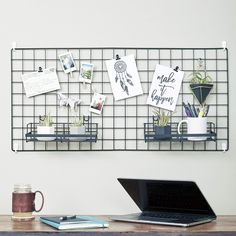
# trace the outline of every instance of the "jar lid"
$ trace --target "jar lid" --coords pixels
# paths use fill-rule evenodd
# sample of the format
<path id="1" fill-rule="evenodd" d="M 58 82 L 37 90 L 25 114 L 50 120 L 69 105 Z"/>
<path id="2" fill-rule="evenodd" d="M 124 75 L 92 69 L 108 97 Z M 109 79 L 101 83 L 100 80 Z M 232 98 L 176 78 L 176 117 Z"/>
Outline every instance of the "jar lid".
<path id="1" fill-rule="evenodd" d="M 29 184 L 15 184 L 14 187 L 14 191 L 17 192 L 31 192 L 31 185 Z"/>

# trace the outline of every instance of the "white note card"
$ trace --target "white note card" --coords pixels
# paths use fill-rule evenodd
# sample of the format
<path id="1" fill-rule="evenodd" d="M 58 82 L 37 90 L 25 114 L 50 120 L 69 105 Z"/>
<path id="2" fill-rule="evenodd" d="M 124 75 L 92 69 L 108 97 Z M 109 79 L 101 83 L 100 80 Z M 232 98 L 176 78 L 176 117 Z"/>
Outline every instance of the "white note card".
<path id="1" fill-rule="evenodd" d="M 156 67 L 152 82 L 151 87 L 149 91 L 149 95 L 147 100 L 147 104 L 149 104 L 153 106 L 165 109 L 170 111 L 174 111 L 175 109 L 183 78 L 184 74 L 184 72 L 180 70 L 176 71 L 169 67 L 157 64 Z"/>
<path id="2" fill-rule="evenodd" d="M 35 72 L 31 73 L 23 74 L 21 76 L 26 94 L 27 98 L 34 96 L 41 94 L 42 94 L 60 89 L 60 85 L 58 79 L 57 73 L 55 68 L 47 68 L 42 71 L 44 72 Z"/>

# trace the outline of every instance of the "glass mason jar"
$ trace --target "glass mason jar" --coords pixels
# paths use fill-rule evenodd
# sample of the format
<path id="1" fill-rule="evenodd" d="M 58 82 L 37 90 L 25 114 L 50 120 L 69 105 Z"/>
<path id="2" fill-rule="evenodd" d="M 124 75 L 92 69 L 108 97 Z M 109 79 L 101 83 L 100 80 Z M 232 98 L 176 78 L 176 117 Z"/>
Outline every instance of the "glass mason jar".
<path id="1" fill-rule="evenodd" d="M 29 184 L 17 184 L 15 185 L 14 186 L 14 191 L 12 194 L 12 210 L 13 214 L 12 219 L 14 220 L 25 221 L 34 219 L 33 212 L 34 211 L 38 212 L 42 209 L 44 202 L 44 197 L 41 191 L 32 192 L 31 185 Z M 35 200 L 36 192 L 40 194 L 42 198 L 42 203 L 40 209 L 38 210 L 35 209 Z"/>

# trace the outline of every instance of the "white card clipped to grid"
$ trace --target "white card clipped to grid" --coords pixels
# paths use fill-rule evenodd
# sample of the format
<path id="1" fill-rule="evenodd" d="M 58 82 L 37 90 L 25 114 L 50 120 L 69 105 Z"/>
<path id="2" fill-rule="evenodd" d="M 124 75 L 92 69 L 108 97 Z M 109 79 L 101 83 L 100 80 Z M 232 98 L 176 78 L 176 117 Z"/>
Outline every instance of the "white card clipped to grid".
<path id="1" fill-rule="evenodd" d="M 106 61 L 106 64 L 109 76 L 112 89 L 113 93 L 114 96 L 116 101 L 136 96 L 143 94 L 143 92 L 138 73 L 137 67 L 135 61 L 134 55 L 128 55 L 130 56 L 125 56 L 121 58 Z"/>
<path id="2" fill-rule="evenodd" d="M 47 68 L 45 69 L 41 72 L 35 72 L 23 74 L 21 76 L 27 98 L 38 95 L 61 89 L 56 71 L 56 68 L 52 67 L 53 68 Z"/>
<path id="3" fill-rule="evenodd" d="M 175 109 L 183 78 L 184 74 L 184 72 L 179 70 L 175 70 L 169 67 L 157 64 L 156 67 L 148 97 L 147 102 L 147 104 L 160 108 L 162 108 L 170 111 L 174 111 Z"/>

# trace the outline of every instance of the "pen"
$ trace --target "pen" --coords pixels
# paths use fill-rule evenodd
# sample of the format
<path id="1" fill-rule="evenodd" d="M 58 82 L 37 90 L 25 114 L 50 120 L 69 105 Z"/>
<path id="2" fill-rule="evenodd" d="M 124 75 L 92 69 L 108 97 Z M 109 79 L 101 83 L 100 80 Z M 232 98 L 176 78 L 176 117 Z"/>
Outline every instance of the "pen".
<path id="1" fill-rule="evenodd" d="M 190 112 L 188 107 L 183 101 L 183 107 L 184 105 L 185 112 L 187 116 L 187 117 L 191 117 L 191 112 Z"/>
<path id="2" fill-rule="evenodd" d="M 191 115 L 191 117 L 194 117 L 194 114 L 191 108 L 190 102 L 189 104 L 188 102 L 187 106 L 189 109 L 189 111 Z"/>
<path id="3" fill-rule="evenodd" d="M 194 104 L 193 106 L 192 104 L 193 110 L 195 117 L 198 117 L 198 115 L 197 111 Z"/>
<path id="4" fill-rule="evenodd" d="M 207 108 L 205 112 L 205 118 L 208 114 L 210 106 L 208 105 L 207 104 Z"/>
<path id="5" fill-rule="evenodd" d="M 72 219 L 76 219 L 76 215 L 71 215 L 73 216 L 63 216 L 59 218 L 61 221 Z"/>

